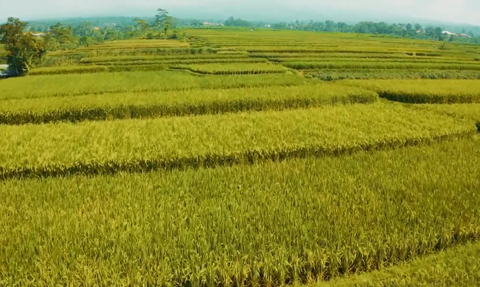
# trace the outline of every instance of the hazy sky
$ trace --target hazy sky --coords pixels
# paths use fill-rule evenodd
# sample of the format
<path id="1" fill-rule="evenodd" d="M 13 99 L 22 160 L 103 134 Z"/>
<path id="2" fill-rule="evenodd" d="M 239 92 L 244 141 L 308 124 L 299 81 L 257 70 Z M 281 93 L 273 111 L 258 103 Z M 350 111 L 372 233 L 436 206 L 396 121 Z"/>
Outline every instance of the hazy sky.
<path id="1" fill-rule="evenodd" d="M 266 15 L 271 17 L 289 15 L 293 19 L 310 20 L 324 20 L 329 16 L 336 17 L 361 19 L 378 18 L 394 16 L 451 22 L 466 23 L 480 25 L 480 0 L 337 0 L 239 0 L 162 0 L 42 0 L 0 0 L 0 22 L 5 21 L 9 16 L 13 16 L 28 20 L 48 18 L 70 17 L 105 16 L 113 15 L 118 16 L 134 16 L 155 15 L 155 9 L 160 7 L 170 9 L 172 14 L 187 11 L 189 16 L 197 14 L 199 18 L 206 15 L 212 15 L 212 11 L 219 15 L 226 15 L 241 16 L 250 20 L 259 20 L 258 15 Z M 247 15 L 252 15 L 252 19 L 248 19 Z M 250 9 L 253 14 L 248 14 Z M 147 14 L 148 10 L 153 12 Z M 344 21 L 349 19 L 340 19 Z M 314 18 L 318 15 L 318 19 Z"/>

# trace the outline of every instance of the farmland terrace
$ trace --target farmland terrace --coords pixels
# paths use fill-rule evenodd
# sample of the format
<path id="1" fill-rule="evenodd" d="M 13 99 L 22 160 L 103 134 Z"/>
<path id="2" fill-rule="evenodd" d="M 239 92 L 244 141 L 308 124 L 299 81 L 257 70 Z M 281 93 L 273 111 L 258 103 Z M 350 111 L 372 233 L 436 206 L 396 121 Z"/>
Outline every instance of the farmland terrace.
<path id="1" fill-rule="evenodd" d="M 28 76 L 0 80 L 0 247 L 0 286 L 278 286 L 289 285 L 332 286 L 477 286 L 480 281 L 480 90 L 480 46 L 367 35 L 262 30 L 222 29 L 190 29 L 195 41 L 143 40 L 114 41 L 77 49 L 49 53 L 44 66 L 32 70 Z"/>

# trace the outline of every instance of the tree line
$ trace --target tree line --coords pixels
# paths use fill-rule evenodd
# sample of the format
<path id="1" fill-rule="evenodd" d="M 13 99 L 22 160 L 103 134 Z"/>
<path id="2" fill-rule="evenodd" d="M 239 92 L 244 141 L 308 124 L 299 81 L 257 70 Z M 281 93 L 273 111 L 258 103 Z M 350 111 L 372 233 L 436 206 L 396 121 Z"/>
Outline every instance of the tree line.
<path id="1" fill-rule="evenodd" d="M 175 39 L 186 40 L 187 35 L 180 27 L 198 27 L 204 24 L 198 20 L 183 20 L 172 17 L 167 10 L 159 8 L 155 17 L 146 19 L 121 17 L 115 19 L 113 23 L 105 23 L 100 17 L 96 22 L 58 23 L 48 25 L 38 22 L 30 24 L 23 22 L 16 18 L 9 18 L 7 22 L 0 27 L 0 59 L 5 58 L 14 75 L 26 75 L 31 68 L 41 63 L 47 51 L 70 49 L 102 43 L 106 41 L 143 38 L 148 39 Z M 292 23 L 285 22 L 275 23 L 267 26 L 272 29 L 281 30 L 285 29 L 294 30 L 323 32 L 356 33 L 374 34 L 415 39 L 427 39 L 441 41 L 456 41 L 468 43 L 480 44 L 480 37 L 475 35 L 472 31 L 462 31 L 465 37 L 457 37 L 453 35 L 446 35 L 441 27 L 428 26 L 424 27 L 419 24 L 390 24 L 383 22 L 363 22 L 352 24 L 327 20 L 323 22 L 304 22 L 296 21 Z M 265 23 L 259 22 L 251 22 L 238 18 L 230 17 L 223 24 L 228 27 L 265 27 Z"/>
<path id="2" fill-rule="evenodd" d="M 354 24 L 348 24 L 344 22 L 336 22 L 329 20 L 321 22 L 301 22 L 297 20 L 293 23 L 285 22 L 274 23 L 267 26 L 270 28 L 280 30 L 288 29 L 293 30 L 324 32 L 353 33 L 364 34 L 376 34 L 415 39 L 419 39 L 443 41 L 456 41 L 469 43 L 480 44 L 480 37 L 475 35 L 471 30 L 462 29 L 461 34 L 464 34 L 464 38 L 452 35 L 445 34 L 443 28 L 438 26 L 428 26 L 424 27 L 419 24 L 413 24 L 409 23 L 403 24 L 389 24 L 385 22 L 373 22 L 365 21 Z M 264 27 L 263 23 L 259 25 L 258 23 L 245 21 L 239 18 L 230 17 L 225 23 L 225 26 L 240 27 Z"/>
<path id="3" fill-rule="evenodd" d="M 0 26 L 0 61 L 3 57 L 9 66 L 10 74 L 16 76 L 27 75 L 30 69 L 41 64 L 47 51 L 51 51 L 71 49 L 102 43 L 106 41 L 142 38 L 155 39 L 178 39 L 185 38 L 187 34 L 177 29 L 176 20 L 174 17 L 170 16 L 168 11 L 160 8 L 155 16 L 154 20 L 150 22 L 146 20 L 138 18 L 134 18 L 132 25 L 117 25 L 116 23 L 110 26 L 96 27 L 91 22 L 82 22 L 74 26 L 60 23 L 57 23 L 46 28 L 40 28 L 38 23 L 35 25 L 31 25 L 16 18 L 10 17 L 6 23 Z"/>

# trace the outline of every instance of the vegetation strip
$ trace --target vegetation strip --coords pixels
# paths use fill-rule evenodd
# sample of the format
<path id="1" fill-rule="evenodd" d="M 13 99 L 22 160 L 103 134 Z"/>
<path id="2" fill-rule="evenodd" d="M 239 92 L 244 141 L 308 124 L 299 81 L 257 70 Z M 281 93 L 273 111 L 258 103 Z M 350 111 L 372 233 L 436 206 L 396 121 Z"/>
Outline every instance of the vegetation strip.
<path id="1" fill-rule="evenodd" d="M 93 64 L 105 62 L 131 62 L 135 61 L 139 62 L 148 61 L 160 61 L 183 60 L 196 60 L 219 59 L 248 59 L 248 53 L 237 53 L 235 54 L 217 54 L 195 55 L 185 55 L 177 56 L 179 55 L 169 56 L 128 56 L 106 57 L 95 57 L 85 58 L 81 59 L 81 63 L 89 64 Z"/>
<path id="2" fill-rule="evenodd" d="M 231 286 L 278 286 L 288 283 L 305 283 L 388 267 L 456 245 L 480 239 L 479 195 L 480 153 L 472 153 L 480 148 L 478 138 L 396 150 L 356 154 L 349 157 L 338 157 L 294 159 L 278 163 L 264 162 L 254 165 L 143 174 L 120 174 L 116 176 L 80 177 L 34 180 L 7 181 L 0 183 L 0 265 L 2 269 L 0 285 L 29 285 L 34 277 L 34 285 L 91 285 L 94 275 L 97 285 L 122 286 L 154 285 Z M 397 109 L 398 122 L 390 127 L 395 131 L 405 113 L 404 121 L 426 119 L 419 113 L 417 119 L 410 118 L 412 111 Z M 365 109 L 365 116 L 351 115 L 352 121 L 372 127 L 367 115 L 376 116 L 377 110 L 370 113 Z M 432 117 L 428 116 L 440 130 L 444 119 Z M 379 130 L 371 129 L 373 135 Z"/>
<path id="3" fill-rule="evenodd" d="M 447 70 L 372 70 L 368 69 L 352 70 L 353 69 L 345 70 L 333 70 L 314 70 L 305 72 L 304 76 L 308 78 L 315 78 L 323 81 L 346 80 L 355 80 L 378 79 L 454 79 L 458 80 L 463 79 L 480 79 L 480 71 L 469 71 Z"/>
<path id="4" fill-rule="evenodd" d="M 375 90 L 382 97 L 390 100 L 408 103 L 429 103 L 433 104 L 454 103 L 480 103 L 480 81 L 476 80 L 388 80 L 367 80 L 363 81 L 345 81 L 344 84 Z"/>
<path id="5" fill-rule="evenodd" d="M 168 69 L 166 65 L 158 64 L 141 64 L 143 65 L 101 66 L 76 66 L 54 67 L 39 68 L 31 71 L 29 74 L 30 76 L 49 75 L 76 74 L 93 73 L 103 73 L 122 72 L 145 71 L 159 71 Z"/>
<path id="6" fill-rule="evenodd" d="M 159 72 L 112 73 L 41 76 L 17 78 L 4 81 L 0 81 L 0 100 L 14 99 L 37 98 L 114 93 L 137 92 L 152 92 L 175 91 L 203 89 L 221 89 L 278 86 L 295 86 L 313 83 L 315 82 L 294 74 L 258 75 L 247 75 L 237 76 L 233 75 L 200 77 L 185 73 L 168 71 L 157 71 Z"/>
<path id="7" fill-rule="evenodd" d="M 325 105 L 363 103 L 362 104 L 377 102 L 379 95 L 372 91 L 335 84 L 324 83 L 322 84 L 286 87 L 250 88 L 222 90 L 202 90 L 158 93 L 131 93 L 48 98 L 10 100 L 4 101 L 0 109 L 0 124 L 17 125 L 30 123 L 37 124 L 53 122 L 76 122 L 88 120 L 104 120 L 138 118 L 147 118 L 167 116 L 178 116 L 212 114 L 247 111 L 279 110 L 299 108 L 315 107 Z"/>
<path id="8" fill-rule="evenodd" d="M 397 63 L 381 62 L 318 62 L 284 62 L 281 64 L 287 67 L 300 70 L 307 69 L 387 69 L 417 69 L 456 70 L 461 70 L 480 71 L 480 64 L 459 64 L 437 63 L 417 63 L 399 62 Z"/>
<path id="9" fill-rule="evenodd" d="M 242 64 L 220 64 L 186 65 L 178 65 L 170 67 L 173 69 L 183 69 L 202 74 L 222 75 L 229 74 L 237 75 L 248 74 L 265 74 L 286 73 L 287 69 L 280 65 L 276 65 L 264 63 L 254 64 Z"/>
<path id="10" fill-rule="evenodd" d="M 451 116 L 462 118 L 471 119 L 477 122 L 477 126 L 480 133 L 480 103 L 478 104 L 453 104 L 437 105 L 439 104 L 431 105 L 417 105 L 414 107 L 420 109 L 425 108 L 429 110 L 437 111 L 444 114 Z"/>
<path id="11" fill-rule="evenodd" d="M 221 58 L 217 59 L 213 58 L 214 59 L 190 59 L 168 60 L 164 60 L 142 61 L 133 61 L 111 62 L 107 62 L 97 63 L 97 65 L 114 66 L 124 66 L 147 65 L 178 65 L 183 64 L 187 65 L 196 64 L 232 64 L 239 63 L 237 64 L 254 63 L 266 63 L 267 61 L 266 59 L 262 59 L 254 58 L 253 59 L 247 58 L 230 58 L 232 59 L 227 58 L 223 59 Z"/>
<path id="12" fill-rule="evenodd" d="M 89 122 L 77 124 L 59 124 L 16 126 L 2 126 L 0 144 L 3 148 L 0 152 L 0 175 L 3 179 L 14 178 L 61 176 L 76 174 L 109 174 L 124 171 L 141 172 L 159 169 L 168 169 L 250 163 L 265 160 L 280 160 L 295 157 L 348 154 L 364 150 L 373 150 L 431 143 L 453 138 L 469 136 L 478 132 L 473 121 L 453 118 L 423 111 L 413 111 L 407 108 L 378 104 L 329 107 L 305 110 L 191 117 L 183 117 L 149 120 L 139 120 L 104 122 Z"/>

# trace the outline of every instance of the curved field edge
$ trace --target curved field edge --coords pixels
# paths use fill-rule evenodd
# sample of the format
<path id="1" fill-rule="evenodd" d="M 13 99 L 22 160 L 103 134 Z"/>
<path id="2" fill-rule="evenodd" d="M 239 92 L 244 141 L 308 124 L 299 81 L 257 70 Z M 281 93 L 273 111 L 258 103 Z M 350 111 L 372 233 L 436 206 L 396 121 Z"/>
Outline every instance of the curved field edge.
<path id="1" fill-rule="evenodd" d="M 326 105 L 351 104 L 367 104 L 378 101 L 378 96 L 375 92 L 362 89 L 331 84 L 318 84 L 293 87 L 248 88 L 225 90 L 203 90 L 156 93 L 135 93 L 79 96 L 71 97 L 7 100 L 3 102 L 4 105 L 0 109 L 0 124 L 13 125 L 18 125 L 31 123 L 36 124 L 55 122 L 73 122 L 124 119 L 133 119 L 178 116 L 214 114 L 250 111 L 281 110 L 314 107 Z"/>
<path id="2" fill-rule="evenodd" d="M 80 174 L 112 174 L 124 171 L 135 172 L 144 172 L 160 169 L 178 169 L 221 166 L 262 161 L 277 161 L 291 158 L 311 156 L 334 156 L 368 150 L 376 150 L 434 143 L 446 140 L 472 136 L 478 132 L 473 121 L 457 119 L 425 111 L 415 111 L 399 106 L 374 104 L 366 105 L 337 106 L 290 111 L 166 118 L 162 119 L 95 122 L 15 126 L 1 126 L 0 130 L 4 136 L 0 141 L 3 148 L 0 152 L 1 159 L 0 174 L 1 179 L 60 176 Z"/>
<path id="3" fill-rule="evenodd" d="M 16 180 L 0 182 L 0 194 L 4 202 L 0 207 L 0 282 L 4 285 L 18 284 L 36 286 L 68 285 L 133 286 L 143 285 L 166 286 L 278 286 L 294 283 L 306 283 L 390 267 L 461 244 L 480 239 L 478 186 L 480 175 L 479 137 L 455 141 L 434 145 L 368 153 L 364 152 L 346 157 L 292 159 L 279 163 L 265 162 L 252 165 L 141 174 L 120 174 L 115 176 L 81 177 L 34 180 Z"/>
<path id="4" fill-rule="evenodd" d="M 178 65 L 170 66 L 170 69 L 175 70 L 185 70 L 196 73 L 200 74 L 209 75 L 246 75 L 269 74 L 285 74 L 289 71 L 285 67 L 277 65 L 267 64 L 248 64 L 238 65 L 207 64 L 203 65 Z"/>
<path id="5" fill-rule="evenodd" d="M 480 133 L 480 103 L 476 104 L 436 104 L 414 105 L 410 107 L 417 109 L 423 109 L 437 112 L 441 114 L 447 115 L 463 119 L 470 119 L 476 121 L 476 125 Z"/>
<path id="6" fill-rule="evenodd" d="M 480 81 L 476 80 L 346 80 L 341 82 L 343 84 L 372 90 L 377 92 L 383 98 L 393 101 L 416 104 L 443 104 L 466 103 L 480 103 Z"/>
<path id="7" fill-rule="evenodd" d="M 322 283 L 307 285 L 311 287 L 349 287 L 400 286 L 476 286 L 480 285 L 480 243 L 469 243 L 463 246 L 453 247 L 434 255 L 416 259 L 409 263 L 379 271 L 373 271 L 366 274 L 353 276 L 350 278 L 333 280 L 327 283 Z M 303 286 L 299 284 L 297 287 Z"/>
<path id="8" fill-rule="evenodd" d="M 469 79 L 480 79 L 480 72 L 452 70 L 354 70 L 350 69 L 350 70 L 320 70 L 303 71 L 306 78 L 313 78 L 324 81 L 351 80 L 382 79 L 436 79 L 441 80 L 450 79 L 454 80 Z"/>

